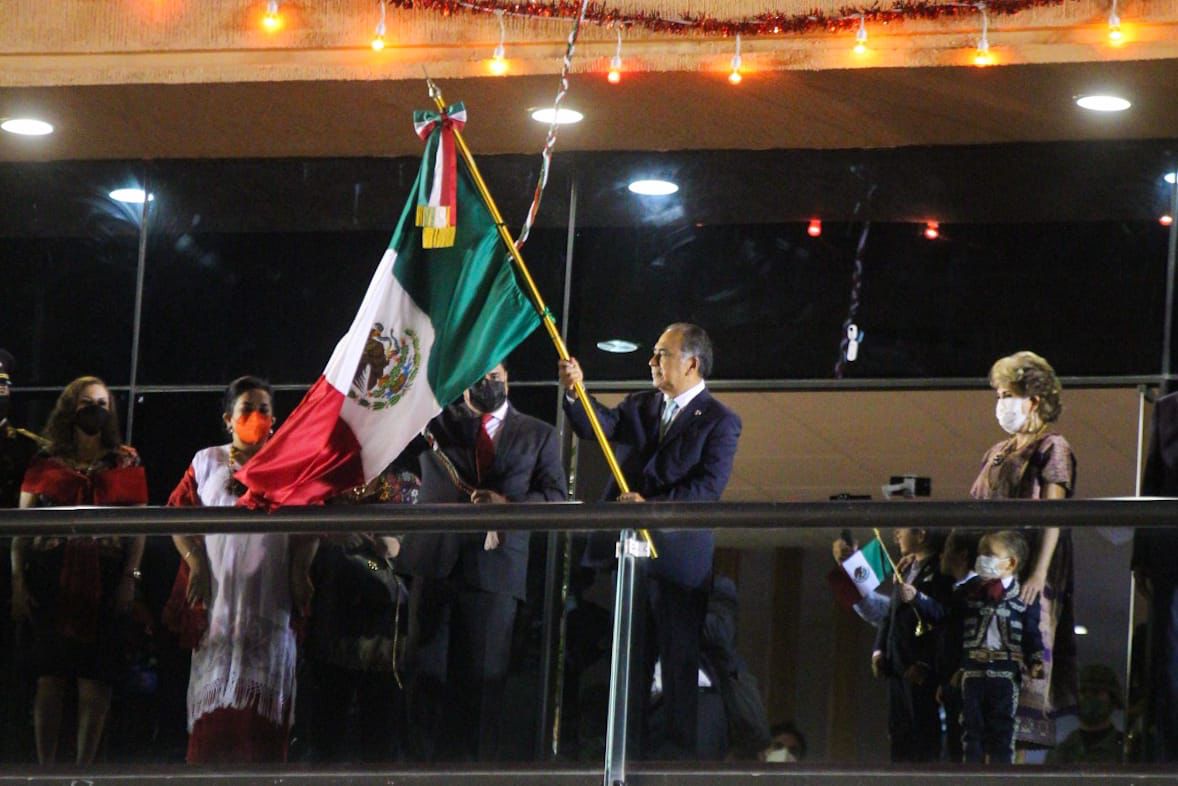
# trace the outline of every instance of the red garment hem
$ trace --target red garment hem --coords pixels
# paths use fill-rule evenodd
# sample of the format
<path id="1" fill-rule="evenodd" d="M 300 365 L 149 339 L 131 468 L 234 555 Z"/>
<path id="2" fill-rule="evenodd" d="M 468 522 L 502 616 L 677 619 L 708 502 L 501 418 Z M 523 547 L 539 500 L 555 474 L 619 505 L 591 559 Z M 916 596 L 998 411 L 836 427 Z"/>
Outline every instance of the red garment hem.
<path id="1" fill-rule="evenodd" d="M 286 762 L 288 751 L 288 729 L 272 722 L 261 716 L 253 709 L 219 708 L 199 718 L 194 724 L 189 737 L 186 761 L 190 764 L 226 764 Z"/>

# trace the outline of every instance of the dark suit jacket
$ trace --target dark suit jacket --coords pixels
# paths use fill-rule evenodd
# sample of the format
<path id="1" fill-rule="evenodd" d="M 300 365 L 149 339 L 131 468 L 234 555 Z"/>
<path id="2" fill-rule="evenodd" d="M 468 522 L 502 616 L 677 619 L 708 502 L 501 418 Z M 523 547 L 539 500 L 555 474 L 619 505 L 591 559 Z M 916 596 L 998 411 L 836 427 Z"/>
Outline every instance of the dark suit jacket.
<path id="1" fill-rule="evenodd" d="M 1149 496 L 1178 497 L 1178 392 L 1158 398 L 1154 406 L 1151 438 L 1142 480 L 1142 494 Z M 1132 565 L 1135 570 L 1141 570 L 1155 579 L 1178 581 L 1178 530 L 1143 528 L 1135 531 Z"/>
<path id="2" fill-rule="evenodd" d="M 920 617 L 931 629 L 922 636 L 916 636 L 918 620 L 914 604 L 902 604 L 898 597 L 898 587 L 894 587 L 889 611 L 877 633 L 875 649 L 883 652 L 887 668 L 892 674 L 901 675 L 909 666 L 919 664 L 925 666 L 931 671 L 934 667 L 937 637 L 931 628 L 936 620 L 930 619 L 929 611 L 928 606 L 936 605 L 942 609 L 947 607 L 952 590 L 952 580 L 939 572 L 937 556 L 925 558 L 918 570 L 912 586 L 933 603 L 921 605 Z"/>
<path id="3" fill-rule="evenodd" d="M 499 492 L 511 502 L 563 501 L 567 499 L 567 489 L 557 436 L 552 426 L 509 407 L 498 434 L 494 462 L 488 477 L 478 485 L 474 451 L 480 422 L 478 418 L 456 417 L 449 409 L 431 422 L 430 429 L 441 449 L 468 484 Z M 507 531 L 502 536 L 500 546 L 491 552 L 483 549 L 485 533 L 415 533 L 405 536 L 397 562 L 398 568 L 411 574 L 428 578 L 443 578 L 456 574 L 469 586 L 485 591 L 510 594 L 525 600 L 529 532 Z M 418 503 L 468 502 L 469 498 L 456 488 L 439 459 L 427 448 L 421 455 L 422 482 Z"/>
<path id="4" fill-rule="evenodd" d="M 740 417 L 719 402 L 705 389 L 676 416 L 660 444 L 658 436 L 663 394 L 655 389 L 629 395 L 615 408 L 610 409 L 593 400 L 603 430 L 615 449 L 623 474 L 631 488 L 649 501 L 718 501 L 729 479 L 742 426 Z M 649 564 L 651 574 L 691 587 L 703 587 L 710 577 L 714 544 L 713 532 L 704 530 L 660 531 L 652 533 L 660 557 Z M 582 439 L 594 439 L 586 414 L 578 401 L 569 401 L 566 395 L 563 406 L 575 431 Z M 604 496 L 614 500 L 619 492 L 612 480 Z"/>

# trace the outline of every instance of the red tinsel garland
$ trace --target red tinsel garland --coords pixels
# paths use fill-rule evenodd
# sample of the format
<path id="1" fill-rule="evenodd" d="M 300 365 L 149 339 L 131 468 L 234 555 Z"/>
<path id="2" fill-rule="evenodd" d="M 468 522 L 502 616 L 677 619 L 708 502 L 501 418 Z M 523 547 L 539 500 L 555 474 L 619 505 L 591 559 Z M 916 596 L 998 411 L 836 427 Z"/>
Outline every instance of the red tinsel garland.
<path id="1" fill-rule="evenodd" d="M 796 14 L 769 12 L 739 19 L 721 19 L 709 16 L 684 16 L 680 18 L 669 18 L 650 13 L 626 13 L 599 2 L 591 3 L 584 21 L 608 27 L 640 27 L 658 33 L 697 34 L 727 36 L 737 34 L 749 36 L 805 32 L 820 29 L 832 32 L 846 31 L 858 27 L 860 15 L 870 24 L 886 24 L 911 19 L 930 19 L 978 15 L 977 3 L 923 2 L 919 0 L 899 0 L 888 6 L 842 7 L 832 14 L 815 10 L 808 13 Z M 558 0 L 515 2 L 502 2 L 498 0 L 387 0 L 391 7 L 434 11 L 446 16 L 467 12 L 504 12 L 509 15 L 538 18 L 575 18 L 580 10 L 579 0 Z M 1067 0 L 989 0 L 985 3 L 986 11 L 993 15 L 1010 15 L 1032 8 L 1061 5 Z"/>

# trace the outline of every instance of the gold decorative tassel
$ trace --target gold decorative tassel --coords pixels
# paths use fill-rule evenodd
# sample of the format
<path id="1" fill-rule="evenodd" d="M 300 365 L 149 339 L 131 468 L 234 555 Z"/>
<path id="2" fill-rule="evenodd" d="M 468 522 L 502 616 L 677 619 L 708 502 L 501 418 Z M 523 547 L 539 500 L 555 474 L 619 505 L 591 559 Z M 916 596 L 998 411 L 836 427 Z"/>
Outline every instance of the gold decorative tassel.
<path id="1" fill-rule="evenodd" d="M 423 248 L 444 248 L 453 246 L 456 238 L 456 227 L 448 226 L 442 227 L 424 227 L 422 231 L 422 240 Z"/>

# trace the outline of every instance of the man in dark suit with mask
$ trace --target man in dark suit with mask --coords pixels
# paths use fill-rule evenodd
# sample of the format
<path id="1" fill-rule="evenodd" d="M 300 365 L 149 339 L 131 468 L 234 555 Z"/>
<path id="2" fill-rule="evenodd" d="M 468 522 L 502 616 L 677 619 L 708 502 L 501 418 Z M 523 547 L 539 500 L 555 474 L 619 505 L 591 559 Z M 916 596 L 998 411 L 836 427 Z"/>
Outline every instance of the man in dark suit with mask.
<path id="1" fill-rule="evenodd" d="M 662 501 L 719 501 L 731 473 L 741 429 L 741 418 L 710 395 L 705 382 L 712 368 L 712 344 L 705 330 L 690 323 L 676 323 L 667 327 L 658 339 L 648 363 L 654 389 L 629 395 L 614 409 L 593 402 L 605 434 L 617 452 L 617 458 L 631 491 L 620 495 L 615 484 L 606 490 L 606 498 L 631 503 Z M 630 700 L 632 709 L 645 721 L 649 717 L 653 672 L 656 661 L 660 663 L 661 693 L 668 722 L 666 743 L 658 750 L 638 742 L 639 754 L 661 758 L 696 758 L 700 641 L 710 588 L 714 538 L 710 530 L 653 531 L 658 559 L 641 561 L 635 600 L 634 648 L 641 658 Z M 566 388 L 565 410 L 576 433 L 585 440 L 593 437 L 586 413 L 570 392 L 584 377 L 575 359 L 559 363 L 560 382 Z M 643 723 L 630 723 L 631 739 L 639 741 Z"/>
<path id="2" fill-rule="evenodd" d="M 474 761 L 498 759 L 503 690 L 508 670 L 513 627 L 519 602 L 525 601 L 529 532 L 523 531 L 417 534 L 404 537 L 397 567 L 415 576 L 411 599 L 410 659 L 413 678 L 409 694 L 410 734 L 419 734 L 415 752 L 420 758 Z M 564 501 L 568 495 L 557 435 L 552 426 L 515 410 L 508 401 L 508 371 L 501 363 L 464 393 L 464 402 L 447 409 L 428 426 L 437 448 L 422 453 L 419 503 L 466 502 L 481 504 Z"/>

